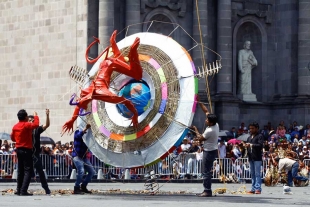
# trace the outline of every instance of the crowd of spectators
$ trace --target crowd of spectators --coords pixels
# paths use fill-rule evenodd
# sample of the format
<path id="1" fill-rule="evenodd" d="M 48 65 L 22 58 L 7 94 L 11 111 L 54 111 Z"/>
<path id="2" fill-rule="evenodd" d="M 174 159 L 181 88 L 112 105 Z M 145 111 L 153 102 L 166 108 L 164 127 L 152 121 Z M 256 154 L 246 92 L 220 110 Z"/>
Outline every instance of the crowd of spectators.
<path id="1" fill-rule="evenodd" d="M 43 165 L 43 167 L 49 175 L 66 175 L 68 178 L 73 167 L 72 160 L 70 159 L 73 148 L 72 146 L 73 142 L 62 144 L 60 143 L 62 142 L 56 142 L 55 144 L 47 145 L 42 145 L 41 148 L 41 154 L 44 156 L 41 156 Z"/>
<path id="2" fill-rule="evenodd" d="M 287 127 L 282 120 L 274 129 L 269 121 L 260 132 L 264 138 L 264 144 L 262 154 L 264 162 L 268 160 L 271 154 L 275 152 L 281 154 L 284 150 L 288 149 L 297 154 L 295 157 L 301 161 L 310 157 L 310 123 L 303 127 L 294 122 Z M 184 139 L 179 147 L 168 157 L 162 160 L 156 167 L 158 170 L 157 174 L 162 174 L 167 178 L 182 178 L 199 177 L 203 149 L 194 132 L 190 130 L 188 134 Z M 218 150 L 218 158 L 227 158 L 224 163 L 220 163 L 215 160 L 213 171 L 218 178 L 222 172 L 219 164 L 224 164 L 227 166 L 226 172 L 230 171 L 229 167 L 236 170 L 235 176 L 239 178 L 240 173 L 249 171 L 247 163 L 236 162 L 237 159 L 243 158 L 247 158 L 247 152 L 244 141 L 237 141 L 239 136 L 249 133 L 245 123 L 241 123 L 239 127 L 232 127 L 228 135 L 219 137 Z M 69 179 L 71 171 L 74 167 L 71 158 L 72 149 L 73 142 L 63 144 L 57 142 L 53 145 L 42 145 L 41 150 L 44 168 L 48 175 L 66 175 Z M 122 178 L 124 175 L 124 169 L 120 169 L 116 172 L 108 171 L 104 169 L 106 166 L 89 153 L 87 154 L 91 159 L 91 161 L 94 165 L 96 171 L 103 169 L 108 178 Z M 15 143 L 5 140 L 0 142 L 1 149 L 0 155 L 14 155 L 15 151 Z M 10 173 L 16 168 L 15 161 L 6 159 L 2 156 L 1 163 L 1 168 L 10 169 L 5 173 Z M 130 169 L 132 179 L 140 179 L 137 169 Z"/>
<path id="3" fill-rule="evenodd" d="M 16 169 L 17 163 L 17 159 L 13 159 L 13 156 L 9 156 L 15 154 L 16 156 L 15 147 L 15 143 L 7 140 L 0 140 L 0 147 L 1 145 L 0 152 L 0 176 L 4 176 L 5 175 L 12 172 L 15 167 Z"/>
<path id="4" fill-rule="evenodd" d="M 288 126 L 286 126 L 283 120 L 274 128 L 269 121 L 260 131 L 264 138 L 264 144 L 262 154 L 263 160 L 267 162 L 272 152 L 282 153 L 282 158 L 285 153 L 284 151 L 288 149 L 296 153 L 296 159 L 302 161 L 305 159 L 309 159 L 310 155 L 310 124 L 308 124 L 304 127 L 297 124 L 297 122 L 294 122 Z M 240 158 L 247 158 L 247 150 L 245 147 L 245 141 L 241 141 L 237 139 L 240 135 L 248 134 L 250 135 L 245 123 L 241 123 L 240 126 L 231 128 L 230 133 L 226 136 L 219 137 L 218 152 L 218 158 L 225 159 L 225 161 L 230 163 L 220 163 L 227 166 L 225 170 L 227 172 L 232 171 L 228 168 L 234 168 L 236 177 L 242 173 L 240 172 L 249 172 L 248 163 L 241 163 Z M 194 132 L 190 131 L 181 144 L 174 152 L 173 156 L 178 158 L 173 160 L 173 176 L 179 175 L 178 179 L 183 177 L 187 178 L 193 175 L 195 177 L 200 170 L 199 168 L 202 157 L 202 145 L 198 142 Z M 215 161 L 213 170 L 215 175 L 218 174 L 218 178 L 220 174 L 220 167 L 218 161 Z M 163 160 L 165 168 L 160 167 L 160 173 L 165 174 L 167 168 L 167 159 Z M 239 162 L 235 162 L 238 158 Z"/>
<path id="5" fill-rule="evenodd" d="M 0 140 L 0 144 L 1 148 L 0 151 L 0 155 L 6 155 L 13 154 L 14 152 L 15 147 L 15 143 L 11 142 L 7 140 Z"/>
<path id="6" fill-rule="evenodd" d="M 61 142 L 57 142 L 56 144 L 41 145 L 41 151 L 43 163 L 43 167 L 49 175 L 68 175 L 70 170 L 72 167 L 72 163 L 70 157 L 72 150 L 72 143 L 61 144 Z M 1 146 L 0 154 L 1 158 L 0 168 L 2 176 L 6 174 L 12 174 L 13 170 L 17 168 L 17 160 L 15 156 L 9 156 L 12 155 L 16 155 L 15 143 L 7 140 L 0 140 Z"/>
<path id="7" fill-rule="evenodd" d="M 55 155 L 62 155 L 66 154 L 70 155 L 72 151 L 72 142 L 63 144 L 60 143 L 62 142 L 56 142 L 56 144 L 42 145 L 41 146 L 41 152 L 42 154 Z M 1 145 L 0 155 L 7 155 L 14 154 L 15 149 L 15 143 L 10 141 L 11 140 L 0 140 L 0 147 Z"/>
<path id="8" fill-rule="evenodd" d="M 54 144 L 41 144 L 41 156 L 43 168 L 48 176 L 56 178 L 65 179 L 70 178 L 71 172 L 75 167 L 72 160 L 71 154 L 73 150 L 73 142 L 68 142 L 63 144 L 59 141 Z M 17 169 L 17 160 L 15 148 L 15 143 L 7 140 L 0 140 L 1 147 L 0 154 L 0 178 L 10 175 L 12 176 L 14 170 Z M 107 166 L 97 158 L 93 156 L 91 152 L 87 152 L 85 156 L 88 156 L 96 172 L 101 168 L 107 179 L 113 179 L 122 178 L 124 170 L 118 169 L 113 171 L 109 170 Z M 131 172 L 133 178 L 140 178 L 134 175 L 135 169 L 132 169 Z"/>

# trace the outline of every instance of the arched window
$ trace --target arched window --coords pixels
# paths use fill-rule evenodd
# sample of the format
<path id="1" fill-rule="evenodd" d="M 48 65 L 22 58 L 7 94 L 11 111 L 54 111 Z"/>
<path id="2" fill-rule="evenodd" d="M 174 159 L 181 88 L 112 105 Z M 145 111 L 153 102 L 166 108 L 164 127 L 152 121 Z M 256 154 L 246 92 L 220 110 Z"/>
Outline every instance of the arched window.
<path id="1" fill-rule="evenodd" d="M 170 36 L 177 41 L 178 41 L 178 37 L 179 31 L 174 29 L 176 28 L 178 23 L 176 19 L 173 15 L 170 10 L 163 8 L 156 8 L 147 14 L 144 21 L 148 23 L 143 25 L 143 32 L 151 32 L 161 34 L 168 36 Z"/>

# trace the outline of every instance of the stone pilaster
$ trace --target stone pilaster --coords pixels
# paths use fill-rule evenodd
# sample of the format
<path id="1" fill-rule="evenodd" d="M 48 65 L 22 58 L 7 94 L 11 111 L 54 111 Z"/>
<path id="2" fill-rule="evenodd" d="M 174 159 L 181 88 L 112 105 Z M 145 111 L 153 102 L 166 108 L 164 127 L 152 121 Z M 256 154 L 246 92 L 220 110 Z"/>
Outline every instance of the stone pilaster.
<path id="1" fill-rule="evenodd" d="M 200 36 L 200 32 L 201 29 L 202 43 L 207 46 L 208 26 L 208 20 L 207 22 L 208 14 L 208 7 L 207 9 L 208 4 L 207 1 L 203 1 L 199 0 L 197 5 L 196 4 L 196 0 L 194 0 L 193 3 L 193 37 L 200 45 L 201 41 Z M 200 46 L 199 46 L 192 50 L 192 57 L 195 64 L 196 68 L 204 66 L 203 65 L 203 59 Z M 200 79 L 199 82 L 199 90 L 201 91 L 205 91 L 206 87 L 204 79 Z M 207 59 L 207 50 L 204 49 L 204 57 L 206 61 Z M 198 6 L 199 15 L 199 19 L 198 20 L 197 8 L 196 6 Z M 196 45 L 195 41 L 194 43 L 193 41 L 193 46 Z M 199 29 L 199 21 L 200 23 L 200 30 Z"/>
<path id="2" fill-rule="evenodd" d="M 93 1 L 88 1 L 87 8 L 88 15 L 87 16 L 87 45 L 89 45 L 94 40 L 93 36 L 98 37 L 99 18 L 99 0 L 91 0 Z M 98 53 L 98 45 L 96 44 L 90 49 L 89 56 L 94 58 L 97 57 Z M 92 66 L 92 64 L 87 64 L 87 70 L 90 70 Z"/>
<path id="3" fill-rule="evenodd" d="M 277 32 L 273 34 L 269 34 L 268 40 L 271 44 L 273 38 L 275 37 L 275 47 L 273 51 L 269 49 L 268 54 L 268 68 L 273 67 L 276 69 L 273 71 L 268 70 L 263 77 L 267 76 L 272 77 L 271 72 L 274 74 L 280 74 L 272 78 L 280 77 L 278 80 L 273 80 L 269 79 L 268 83 L 263 88 L 263 94 L 267 94 L 273 98 L 273 102 L 277 101 L 289 103 L 290 102 L 295 102 L 298 92 L 298 20 L 299 16 L 298 7 L 299 1 L 276 1 L 275 7 L 280 9 L 278 11 L 284 11 L 275 13 L 275 18 L 274 25 L 276 28 Z M 274 82 L 276 81 L 277 87 L 274 87 Z"/>
<path id="4" fill-rule="evenodd" d="M 142 25 L 141 25 L 137 23 L 141 23 L 140 4 L 140 0 L 126 0 L 126 26 L 132 25 L 134 26 L 130 26 L 128 30 L 127 36 L 133 34 L 138 33 L 142 31 Z"/>
<path id="5" fill-rule="evenodd" d="M 299 12 L 298 45 L 298 98 L 307 97 L 310 95 L 310 86 L 309 81 L 310 83 L 309 71 L 308 67 L 310 62 L 310 11 L 310 1 L 308 0 L 299 0 Z"/>
<path id="6" fill-rule="evenodd" d="M 217 79 L 217 94 L 219 95 L 223 94 L 228 95 L 232 95 L 233 88 L 232 87 L 232 40 L 231 17 L 231 0 L 218 0 L 218 6 L 217 29 L 217 51 L 222 57 L 222 68 L 218 74 L 216 75 Z"/>
<path id="7" fill-rule="evenodd" d="M 99 49 L 98 47 L 99 53 L 109 45 L 109 41 L 110 37 L 114 30 L 114 0 L 100 0 L 99 5 L 99 38 L 101 42 L 100 45 Z"/>

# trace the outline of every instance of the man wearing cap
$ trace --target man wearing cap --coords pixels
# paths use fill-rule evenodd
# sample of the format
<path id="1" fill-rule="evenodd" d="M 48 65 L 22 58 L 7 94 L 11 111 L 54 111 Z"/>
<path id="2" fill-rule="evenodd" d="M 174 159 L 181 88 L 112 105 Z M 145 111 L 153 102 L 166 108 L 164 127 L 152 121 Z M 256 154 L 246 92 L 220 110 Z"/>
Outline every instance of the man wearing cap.
<path id="1" fill-rule="evenodd" d="M 309 159 L 309 152 L 307 146 L 303 146 L 303 152 L 302 150 L 303 156 L 303 157 Z"/>
<path id="2" fill-rule="evenodd" d="M 2 145 L 1 148 L 0 154 L 7 155 L 11 154 L 9 152 L 9 145 Z"/>
<path id="3" fill-rule="evenodd" d="M 298 144 L 298 148 L 296 150 L 297 152 L 300 148 L 302 150 L 303 145 L 301 141 L 299 141 Z"/>
<path id="4" fill-rule="evenodd" d="M 304 147 L 306 144 L 307 139 L 306 136 L 302 136 L 302 140 L 301 138 L 300 143 L 301 141 Z"/>
<path id="5" fill-rule="evenodd" d="M 31 178 L 31 174 L 33 170 L 32 149 L 33 148 L 32 141 L 32 131 L 39 126 L 39 117 L 37 116 L 37 112 L 34 112 L 34 122 L 28 122 L 28 115 L 25 109 L 21 109 L 17 114 L 19 122 L 15 124 L 12 130 L 11 137 L 12 141 L 16 143 L 16 149 L 18 161 L 18 169 L 17 184 L 17 188 L 15 193 L 16 195 L 27 196 L 32 195 L 27 192 Z"/>
<path id="6" fill-rule="evenodd" d="M 222 159 L 226 158 L 226 146 L 223 139 L 220 139 L 220 143 L 218 144 L 219 158 Z"/>
<path id="7" fill-rule="evenodd" d="M 182 152 L 180 154 L 181 158 L 181 162 L 183 163 L 185 168 L 185 172 L 187 172 L 188 167 L 189 166 L 185 164 L 188 163 L 190 157 L 188 155 L 189 149 L 191 148 L 191 144 L 190 146 L 188 138 L 185 137 L 182 142 L 181 147 L 180 145 Z M 189 180 L 189 174 L 186 174 L 186 175 L 188 178 Z"/>
<path id="8" fill-rule="evenodd" d="M 189 150 L 191 146 L 188 141 L 190 141 L 186 138 L 184 138 L 182 142 L 181 147 L 182 152 L 188 153 L 188 149 Z"/>

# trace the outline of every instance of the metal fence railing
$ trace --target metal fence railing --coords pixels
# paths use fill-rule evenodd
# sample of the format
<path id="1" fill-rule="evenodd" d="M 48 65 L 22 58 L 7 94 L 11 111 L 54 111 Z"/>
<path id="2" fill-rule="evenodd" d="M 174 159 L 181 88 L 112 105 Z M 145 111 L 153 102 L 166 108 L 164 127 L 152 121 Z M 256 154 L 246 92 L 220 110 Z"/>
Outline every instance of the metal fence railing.
<path id="1" fill-rule="evenodd" d="M 154 170 L 154 172 L 160 176 L 178 176 L 178 178 L 186 178 L 188 175 L 195 178 L 199 178 L 201 175 L 201 160 L 197 160 L 193 154 L 183 154 L 176 156 L 170 153 L 170 155 L 157 164 L 143 168 L 131 169 L 132 178 L 142 177 L 147 174 L 150 170 Z M 219 179 L 222 175 L 229 176 L 233 176 L 239 181 L 251 179 L 249 162 L 247 158 L 239 158 L 234 161 L 228 157 L 223 159 L 216 159 L 213 166 L 212 171 L 213 179 Z M 67 155 L 45 155 L 41 154 L 41 159 L 43 166 L 48 177 L 63 179 L 69 179 L 71 172 L 74 167 L 71 157 Z M 106 178 L 123 178 L 125 169 L 120 167 L 115 167 L 107 165 L 94 156 L 91 156 L 90 161 L 94 167 L 94 168 L 97 173 L 101 169 Z M 11 178 L 15 169 L 17 171 L 17 159 L 16 155 L 0 155 L 0 178 Z M 267 170 L 268 160 L 263 160 L 261 175 L 262 178 L 264 178 Z M 310 159 L 305 159 L 304 162 L 306 166 L 310 166 Z"/>
<path id="2" fill-rule="evenodd" d="M 0 178 L 8 175 L 9 176 L 13 174 L 14 169 L 16 169 L 17 165 L 17 159 L 15 155 L 0 155 Z"/>

